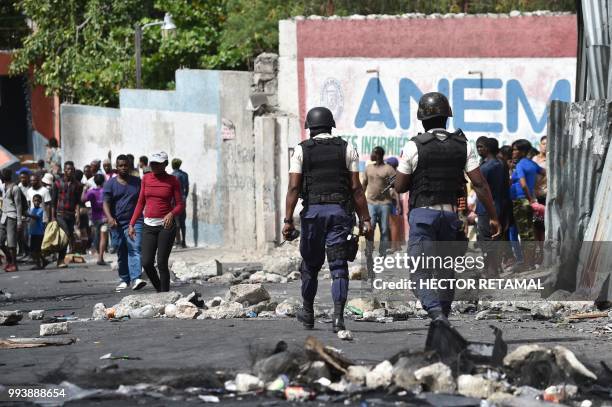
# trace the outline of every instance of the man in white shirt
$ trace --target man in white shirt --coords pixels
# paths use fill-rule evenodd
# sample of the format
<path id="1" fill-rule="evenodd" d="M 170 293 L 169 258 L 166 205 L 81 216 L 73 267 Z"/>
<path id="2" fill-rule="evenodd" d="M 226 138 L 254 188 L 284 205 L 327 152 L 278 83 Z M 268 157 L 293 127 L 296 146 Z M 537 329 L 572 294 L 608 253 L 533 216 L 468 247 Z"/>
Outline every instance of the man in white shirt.
<path id="1" fill-rule="evenodd" d="M 303 199 L 304 210 L 300 214 L 300 225 L 301 229 L 300 252 L 303 259 L 300 267 L 302 286 L 303 308 L 297 314 L 297 318 L 306 329 L 312 329 L 314 325 L 314 311 L 313 306 L 318 284 L 317 277 L 327 255 L 332 281 L 332 297 L 334 304 L 333 331 L 337 332 L 345 329 L 343 315 L 348 293 L 348 261 L 353 261 L 356 254 L 356 238 L 351 239 L 354 222 L 353 206 L 360 219 L 360 225 L 363 233 L 370 235 L 372 229 L 365 196 L 359 177 L 359 156 L 353 147 L 340 137 L 331 135 L 331 128 L 336 126 L 331 111 L 323 107 L 317 107 L 310 110 L 307 115 L 305 126 L 310 132 L 310 138 L 296 147 L 290 163 L 289 176 L 289 185 L 286 198 L 286 216 L 284 220 L 283 237 L 291 241 L 294 237 L 293 213 L 299 197 Z"/>
<path id="2" fill-rule="evenodd" d="M 442 93 L 432 92 L 423 95 L 420 100 L 417 117 L 421 121 L 426 132 L 418 135 L 407 142 L 402 151 L 396 177 L 395 188 L 398 193 L 410 190 L 410 200 L 408 254 L 414 258 L 425 256 L 443 256 L 450 245 L 437 245 L 433 242 L 457 241 L 460 224 L 456 211 L 456 203 L 465 182 L 464 173 L 468 176 L 479 199 L 484 205 L 490 218 L 492 238 L 499 236 L 499 223 L 489 188 L 479 169 L 479 159 L 461 130 L 451 133 L 446 130 L 448 117 L 452 117 L 452 111 L 447 99 Z M 433 270 L 428 268 L 419 267 L 411 273 L 416 283 L 415 293 L 432 319 L 447 322 L 454 294 L 454 289 L 438 290 L 423 288 L 419 282 L 433 278 L 454 278 L 454 269 Z"/>

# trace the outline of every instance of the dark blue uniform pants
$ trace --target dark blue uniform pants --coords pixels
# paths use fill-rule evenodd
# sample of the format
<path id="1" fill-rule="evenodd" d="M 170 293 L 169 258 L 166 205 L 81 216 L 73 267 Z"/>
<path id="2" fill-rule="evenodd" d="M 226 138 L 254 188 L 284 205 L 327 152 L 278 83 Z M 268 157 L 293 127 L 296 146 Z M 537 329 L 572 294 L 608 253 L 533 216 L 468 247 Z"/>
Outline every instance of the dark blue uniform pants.
<path id="1" fill-rule="evenodd" d="M 326 247 L 344 243 L 352 230 L 354 223 L 354 217 L 348 214 L 342 206 L 337 204 L 326 204 L 324 205 L 310 205 L 300 214 L 301 220 L 301 229 L 300 252 L 303 259 L 301 265 L 302 297 L 306 303 L 312 303 L 316 295 L 318 284 L 317 277 L 326 257 Z M 348 261 L 339 259 L 329 262 L 328 261 L 332 279 L 332 296 L 334 303 L 346 303 L 348 288 Z"/>
<path id="2" fill-rule="evenodd" d="M 453 212 L 423 208 L 410 209 L 409 216 L 409 226 L 408 255 L 412 257 L 427 256 L 445 256 L 454 254 L 447 252 L 449 245 L 439 242 L 455 241 L 461 223 L 458 219 L 457 215 Z M 454 271 L 448 270 L 427 269 L 420 267 L 411 275 L 416 284 L 415 294 L 426 311 L 434 310 L 443 311 L 445 315 L 449 313 L 455 290 L 434 290 L 424 287 L 420 287 L 420 282 L 432 278 L 454 278 Z"/>

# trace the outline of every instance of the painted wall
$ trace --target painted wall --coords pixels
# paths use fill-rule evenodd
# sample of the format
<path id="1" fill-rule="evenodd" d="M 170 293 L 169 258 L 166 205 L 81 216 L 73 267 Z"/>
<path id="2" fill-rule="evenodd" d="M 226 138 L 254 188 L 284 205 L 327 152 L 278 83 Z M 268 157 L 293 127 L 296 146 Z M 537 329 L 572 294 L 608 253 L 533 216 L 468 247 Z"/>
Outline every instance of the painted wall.
<path id="1" fill-rule="evenodd" d="M 254 211 L 254 182 L 253 165 L 254 149 L 251 113 L 246 110 L 251 77 L 248 72 L 207 71 L 203 70 L 179 70 L 176 74 L 176 91 L 166 91 L 122 89 L 120 93 L 120 109 L 115 109 L 73 105 L 62 105 L 63 154 L 65 159 L 72 159 L 79 168 L 94 159 L 104 159 L 110 152 L 113 158 L 122 153 L 131 153 L 136 157 L 160 150 L 166 151 L 171 159 L 177 157 L 183 160 L 182 169 L 189 174 L 191 194 L 187 201 L 187 241 L 198 246 L 232 244 L 240 246 L 251 244 L 255 240 Z M 222 140 L 222 123 L 232 124 L 234 139 Z"/>
<path id="2" fill-rule="evenodd" d="M 483 135 L 498 137 L 501 144 L 520 138 L 526 138 L 537 144 L 539 137 L 545 134 L 548 114 L 546 104 L 551 99 L 571 101 L 574 92 L 576 53 L 576 16 L 569 14 L 538 13 L 518 15 L 467 16 L 463 15 L 431 16 L 415 15 L 397 16 L 357 16 L 345 18 L 302 18 L 280 21 L 279 98 L 282 109 L 299 117 L 302 122 L 308 109 L 320 105 L 328 106 L 336 115 L 337 133 L 347 138 L 366 156 L 376 144 L 386 146 L 390 155 L 398 155 L 406 140 L 422 130 L 416 116 L 417 101 L 423 92 L 440 91 L 448 95 L 455 114 L 449 127 L 461 127 L 472 141 Z"/>

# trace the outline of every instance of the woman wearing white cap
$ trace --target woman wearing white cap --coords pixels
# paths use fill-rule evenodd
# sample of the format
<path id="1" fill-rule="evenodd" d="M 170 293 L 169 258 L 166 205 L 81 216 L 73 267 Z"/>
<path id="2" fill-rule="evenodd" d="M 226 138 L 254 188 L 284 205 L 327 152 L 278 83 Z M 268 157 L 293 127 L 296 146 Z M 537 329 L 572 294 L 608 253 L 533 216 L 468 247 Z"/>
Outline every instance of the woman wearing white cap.
<path id="1" fill-rule="evenodd" d="M 144 210 L 144 221 L 141 252 L 142 265 L 152 284 L 158 292 L 169 292 L 170 278 L 168 260 L 174 241 L 176 233 L 176 225 L 174 217 L 179 215 L 184 210 L 185 206 L 182 196 L 178 179 L 165 171 L 168 161 L 168 155 L 163 151 L 150 155 L 149 162 L 152 171 L 144 175 L 142 181 L 139 197 L 134 213 L 131 219 L 128 234 L 132 239 L 136 236 L 134 226 Z M 154 260 L 156 255 L 159 274 L 155 267 Z"/>

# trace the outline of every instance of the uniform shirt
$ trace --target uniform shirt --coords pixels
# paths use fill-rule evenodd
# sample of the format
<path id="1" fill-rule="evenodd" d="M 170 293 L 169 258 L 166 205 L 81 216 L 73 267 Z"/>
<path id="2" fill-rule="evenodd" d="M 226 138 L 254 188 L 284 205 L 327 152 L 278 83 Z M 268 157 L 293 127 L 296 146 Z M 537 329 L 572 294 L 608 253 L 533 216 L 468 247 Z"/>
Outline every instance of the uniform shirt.
<path id="1" fill-rule="evenodd" d="M 383 162 L 382 164 L 371 163 L 366 166 L 364 179 L 363 182 L 363 186 L 365 189 L 365 193 L 368 204 L 372 204 L 376 205 L 381 204 L 388 204 L 392 203 L 391 190 L 387 190 L 384 194 L 381 194 L 388 184 L 388 179 L 394 175 L 395 175 L 395 171 L 393 167 Z"/>
<path id="2" fill-rule="evenodd" d="M 359 156 L 357 152 L 351 144 L 352 143 L 347 144 L 345 159 L 347 169 L 351 172 L 359 172 Z M 290 165 L 289 172 L 302 174 L 303 154 L 302 145 L 297 145 L 294 150 L 293 154 L 290 161 Z M 326 133 L 322 133 L 313 137 L 315 139 L 322 139 L 336 137 Z"/>
<path id="3" fill-rule="evenodd" d="M 520 179 L 524 177 L 530 194 L 534 199 L 534 189 L 537 175 L 544 172 L 540 166 L 528 158 L 521 158 L 512 174 L 511 179 L 512 183 L 510 191 L 511 200 L 527 199 L 523 190 L 520 184 Z"/>
<path id="4" fill-rule="evenodd" d="M 413 174 L 417 168 L 418 162 L 418 151 L 416 143 L 410 139 L 403 147 L 399 162 L 398 171 L 404 174 Z M 467 152 L 466 163 L 464 169 L 465 172 L 469 172 L 479 167 L 479 158 L 475 150 L 471 146 L 469 142 L 467 144 Z M 448 137 L 445 133 L 435 133 L 436 139 L 443 141 Z M 447 131 L 444 129 L 432 129 L 428 132 L 432 133 L 438 130 Z"/>

